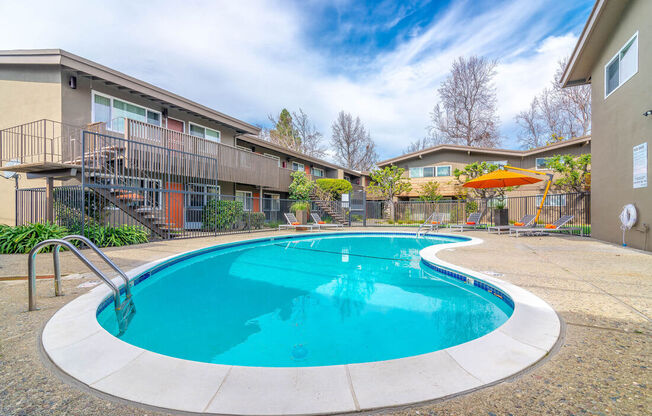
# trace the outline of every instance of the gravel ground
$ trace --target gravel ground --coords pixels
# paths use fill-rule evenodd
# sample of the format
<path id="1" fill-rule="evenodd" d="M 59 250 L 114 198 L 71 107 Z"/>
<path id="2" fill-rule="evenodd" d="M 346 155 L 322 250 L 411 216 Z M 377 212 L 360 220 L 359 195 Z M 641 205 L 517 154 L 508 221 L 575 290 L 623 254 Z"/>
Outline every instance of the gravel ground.
<path id="1" fill-rule="evenodd" d="M 652 356 L 652 255 L 584 238 L 555 236 L 514 238 L 473 232 L 468 234 L 485 239 L 485 244 L 440 252 L 440 258 L 476 270 L 494 273 L 498 277 L 526 288 L 549 302 L 565 321 L 565 332 L 559 350 L 548 359 L 524 374 L 493 386 L 447 400 L 404 409 L 390 409 L 379 412 L 406 415 L 652 415 L 652 397 L 650 393 Z M 85 274 L 82 265 L 66 253 L 62 253 L 65 297 L 54 297 L 51 279 L 38 280 L 39 311 L 27 312 L 26 281 L 0 281 L 0 415 L 156 415 L 169 414 L 100 395 L 63 378 L 40 354 L 38 337 L 45 323 L 61 306 L 90 289 L 78 285 L 98 280 Z M 246 235 L 171 241 L 107 250 L 108 255 L 125 269 L 175 253 L 224 242 L 252 238 Z M 25 275 L 26 255 L 0 255 L 0 277 Z M 37 274 L 51 274 L 51 256 L 39 255 Z"/>

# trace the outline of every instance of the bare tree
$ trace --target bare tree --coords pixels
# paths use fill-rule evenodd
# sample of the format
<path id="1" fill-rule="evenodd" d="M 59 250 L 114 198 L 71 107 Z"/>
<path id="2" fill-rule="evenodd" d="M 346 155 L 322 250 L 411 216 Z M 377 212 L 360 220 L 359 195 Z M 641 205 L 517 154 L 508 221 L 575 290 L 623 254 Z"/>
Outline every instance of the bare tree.
<path id="1" fill-rule="evenodd" d="M 432 142 L 430 138 L 428 137 L 423 137 L 412 142 L 404 149 L 404 153 L 410 153 L 419 151 L 427 148 L 432 146 Z"/>
<path id="2" fill-rule="evenodd" d="M 326 153 L 326 148 L 322 142 L 323 136 L 316 128 L 307 115 L 300 107 L 298 113 L 293 111 L 292 115 L 293 129 L 294 127 L 296 137 L 298 137 L 300 141 L 300 151 L 305 154 L 315 157 L 324 157 Z"/>
<path id="3" fill-rule="evenodd" d="M 301 109 L 297 112 L 290 113 L 287 109 L 283 109 L 277 118 L 270 114 L 268 118 L 275 128 L 261 130 L 259 137 L 280 146 L 297 152 L 316 157 L 324 157 L 326 149 L 322 142 L 323 138 L 322 134 L 318 131 L 306 113 Z"/>
<path id="4" fill-rule="evenodd" d="M 543 136 L 543 126 L 541 125 L 538 100 L 536 97 L 531 103 L 529 109 L 522 111 L 515 116 L 515 120 L 521 131 L 518 138 L 521 145 L 526 148 L 533 148 L 541 146 L 545 144 Z"/>
<path id="5" fill-rule="evenodd" d="M 567 59 L 560 61 L 554 78 L 551 87 L 544 89 L 530 104 L 530 109 L 519 113 L 516 117 L 517 124 L 521 127 L 520 140 L 525 147 L 534 147 L 569 138 L 577 137 L 589 134 L 591 129 L 591 86 L 585 85 L 564 88 L 556 81 L 561 78 Z M 532 128 L 533 122 L 539 126 L 538 136 L 534 137 L 534 132 Z M 530 121 L 526 120 L 530 116 Z"/>
<path id="6" fill-rule="evenodd" d="M 358 117 L 354 119 L 351 114 L 340 111 L 337 118 L 332 125 L 332 142 L 335 152 L 335 157 L 338 163 L 348 168 L 361 171 L 371 169 L 377 159 L 377 154 L 375 148 L 375 144 L 370 135 Z"/>
<path id="7" fill-rule="evenodd" d="M 499 118 L 496 114 L 496 92 L 492 82 L 497 62 L 483 57 L 473 56 L 467 59 L 460 57 L 454 62 L 450 73 L 438 90 L 440 98 L 440 103 L 436 105 L 431 115 L 432 121 L 432 128 L 441 134 L 447 143 L 460 144 L 471 146 L 496 147 L 500 142 L 498 131 Z"/>

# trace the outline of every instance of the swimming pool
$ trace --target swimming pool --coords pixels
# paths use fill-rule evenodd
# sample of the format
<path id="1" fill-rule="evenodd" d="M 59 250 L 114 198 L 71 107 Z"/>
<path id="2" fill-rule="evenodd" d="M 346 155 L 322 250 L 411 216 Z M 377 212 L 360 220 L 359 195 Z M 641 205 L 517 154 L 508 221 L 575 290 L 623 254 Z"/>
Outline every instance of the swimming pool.
<path id="1" fill-rule="evenodd" d="M 394 359 L 437 351 L 481 337 L 505 323 L 514 310 L 509 297 L 487 286 L 422 261 L 418 252 L 428 246 L 466 241 L 465 237 L 433 236 L 418 238 L 409 234 L 367 233 L 339 233 L 335 234 L 265 239 L 214 247 L 191 253 L 160 264 L 136 278 L 133 294 L 138 311 L 121 340 L 141 348 L 172 357 L 209 363 L 243 366 L 278 367 L 301 367 L 361 363 Z M 103 301 L 97 316 L 100 325 L 115 336 L 118 332 L 113 308 Z"/>

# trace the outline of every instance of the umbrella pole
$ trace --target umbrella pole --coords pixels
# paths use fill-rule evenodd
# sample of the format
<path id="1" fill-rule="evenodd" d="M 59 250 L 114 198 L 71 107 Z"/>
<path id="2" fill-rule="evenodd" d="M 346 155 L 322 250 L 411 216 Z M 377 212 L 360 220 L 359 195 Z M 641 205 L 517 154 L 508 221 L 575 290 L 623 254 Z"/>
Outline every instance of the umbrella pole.
<path id="1" fill-rule="evenodd" d="M 543 196 L 542 200 L 537 212 L 534 222 L 535 226 L 538 222 L 538 220 L 545 202 L 547 194 L 550 188 L 552 180 L 552 175 L 549 175 L 549 179 Z"/>

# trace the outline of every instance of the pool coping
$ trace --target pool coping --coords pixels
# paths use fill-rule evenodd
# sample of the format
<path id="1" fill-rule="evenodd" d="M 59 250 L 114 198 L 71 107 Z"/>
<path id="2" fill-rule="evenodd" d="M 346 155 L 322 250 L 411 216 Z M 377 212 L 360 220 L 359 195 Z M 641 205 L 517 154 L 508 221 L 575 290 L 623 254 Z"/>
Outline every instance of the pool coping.
<path id="1" fill-rule="evenodd" d="M 126 400 L 167 410 L 197 413 L 253 415 L 291 415 L 343 413 L 410 405 L 449 397 L 494 384 L 532 366 L 549 354 L 560 336 L 561 324 L 555 311 L 544 301 L 526 290 L 507 282 L 437 259 L 437 252 L 484 243 L 480 238 L 470 237 L 468 241 L 432 245 L 421 250 L 422 261 L 435 268 L 442 268 L 464 277 L 466 283 L 475 285 L 478 280 L 507 294 L 514 304 L 514 313 L 502 326 L 480 338 L 435 352 L 392 360 L 355 364 L 315 367 L 249 367 L 203 363 L 161 355 L 129 344 L 111 335 L 98 324 L 96 317 L 98 307 L 111 292 L 102 284 L 67 304 L 54 314 L 43 329 L 41 340 L 44 354 L 58 369 L 91 389 Z M 153 267 L 197 250 L 193 250 L 157 260 L 130 270 L 127 275 L 133 279 Z M 276 236 L 244 240 L 249 241 L 291 236 L 298 234 L 284 234 Z M 411 232 L 374 232 L 381 234 L 415 234 Z"/>

